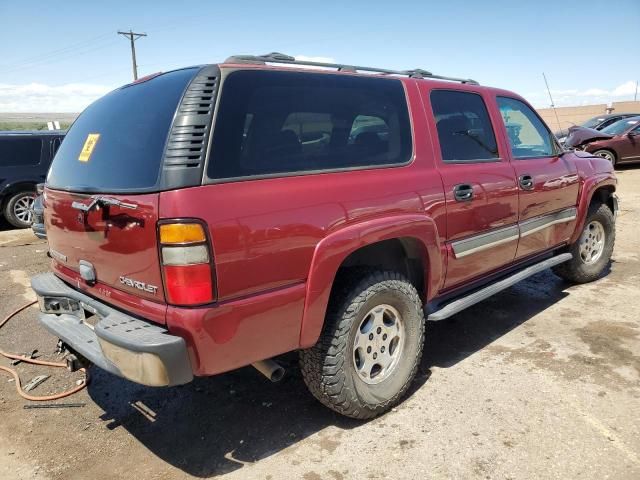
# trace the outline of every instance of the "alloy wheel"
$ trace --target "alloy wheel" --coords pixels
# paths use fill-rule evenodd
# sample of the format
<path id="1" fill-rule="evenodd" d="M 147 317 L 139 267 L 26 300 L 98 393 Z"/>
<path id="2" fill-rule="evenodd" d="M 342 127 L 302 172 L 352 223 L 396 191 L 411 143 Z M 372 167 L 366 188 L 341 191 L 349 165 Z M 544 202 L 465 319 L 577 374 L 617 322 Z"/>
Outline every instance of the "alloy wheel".
<path id="1" fill-rule="evenodd" d="M 25 195 L 17 200 L 14 204 L 13 208 L 13 212 L 16 218 L 25 223 L 30 225 L 32 218 L 32 211 L 35 199 L 35 195 Z"/>
<path id="2" fill-rule="evenodd" d="M 579 253 L 583 262 L 587 264 L 593 264 L 599 260 L 604 250 L 605 242 L 605 231 L 603 225 L 598 221 L 593 220 L 584 229 L 579 241 Z"/>
<path id="3" fill-rule="evenodd" d="M 387 304 L 382 304 L 373 308 L 365 315 L 356 332 L 353 344 L 353 363 L 361 380 L 368 384 L 378 384 L 390 376 L 397 365 L 402 352 L 405 338 L 405 327 L 400 314 L 397 309 Z"/>

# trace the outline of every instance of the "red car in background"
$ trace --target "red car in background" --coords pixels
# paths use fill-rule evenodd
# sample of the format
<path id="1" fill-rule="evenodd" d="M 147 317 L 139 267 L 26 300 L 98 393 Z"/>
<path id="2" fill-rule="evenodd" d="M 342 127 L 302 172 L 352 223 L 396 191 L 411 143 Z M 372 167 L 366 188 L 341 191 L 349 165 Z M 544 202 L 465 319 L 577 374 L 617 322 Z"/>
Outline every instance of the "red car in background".
<path id="1" fill-rule="evenodd" d="M 565 145 L 569 147 L 577 148 L 607 159 L 614 165 L 640 161 L 640 115 L 620 120 L 599 131 L 592 129 L 580 127 L 575 127 L 570 129 Z"/>

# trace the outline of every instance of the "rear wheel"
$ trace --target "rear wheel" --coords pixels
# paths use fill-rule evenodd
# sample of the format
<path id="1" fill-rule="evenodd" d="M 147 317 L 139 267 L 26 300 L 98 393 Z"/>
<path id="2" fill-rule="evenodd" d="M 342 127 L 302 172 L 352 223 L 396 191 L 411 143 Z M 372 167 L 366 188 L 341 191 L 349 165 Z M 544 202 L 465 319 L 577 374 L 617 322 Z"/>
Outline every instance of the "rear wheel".
<path id="1" fill-rule="evenodd" d="M 6 203 L 5 205 L 4 212 L 5 217 L 10 224 L 17 228 L 28 228 L 31 224 L 33 203 L 36 197 L 36 193 L 32 191 L 22 191 L 12 195 Z"/>
<path id="2" fill-rule="evenodd" d="M 598 279 L 602 274 L 610 262 L 615 240 L 615 226 L 613 213 L 606 204 L 596 203 L 590 207 L 581 236 L 568 250 L 573 254 L 572 260 L 563 263 L 553 268 L 554 273 L 567 280 L 576 283 L 585 283 Z"/>
<path id="3" fill-rule="evenodd" d="M 320 339 L 314 347 L 300 352 L 300 361 L 303 377 L 310 391 L 321 403 L 339 413 L 353 418 L 364 419 L 371 418 L 387 411 L 401 399 L 413 380 L 421 357 L 424 337 L 424 319 L 421 301 L 415 288 L 403 277 L 396 272 L 368 271 L 363 275 L 356 275 L 341 282 L 332 295 L 330 307 Z"/>
<path id="4" fill-rule="evenodd" d="M 593 152 L 593 156 L 598 156 L 603 158 L 611 162 L 611 163 L 615 167 L 617 160 L 615 153 L 609 150 L 603 149 Z"/>

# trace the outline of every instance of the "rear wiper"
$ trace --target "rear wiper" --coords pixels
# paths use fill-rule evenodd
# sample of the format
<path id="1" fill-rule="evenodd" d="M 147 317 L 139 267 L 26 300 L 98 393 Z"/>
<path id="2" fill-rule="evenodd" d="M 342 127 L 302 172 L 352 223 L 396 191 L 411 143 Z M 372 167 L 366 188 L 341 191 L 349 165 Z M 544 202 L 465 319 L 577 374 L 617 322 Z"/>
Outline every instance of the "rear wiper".
<path id="1" fill-rule="evenodd" d="M 117 206 L 123 208 L 132 209 L 134 210 L 138 208 L 138 205 L 124 202 L 114 198 L 102 196 L 91 196 L 91 202 L 87 204 L 80 202 L 72 201 L 72 208 L 82 211 L 85 215 L 98 206 Z"/>

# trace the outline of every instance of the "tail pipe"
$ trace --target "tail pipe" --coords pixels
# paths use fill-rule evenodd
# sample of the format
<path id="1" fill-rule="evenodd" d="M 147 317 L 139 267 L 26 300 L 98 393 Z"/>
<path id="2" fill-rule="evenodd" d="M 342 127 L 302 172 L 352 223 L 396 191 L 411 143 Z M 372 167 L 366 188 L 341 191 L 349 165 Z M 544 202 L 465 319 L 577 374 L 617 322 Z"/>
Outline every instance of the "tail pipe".
<path id="1" fill-rule="evenodd" d="M 280 365 L 273 360 L 268 359 L 252 363 L 252 366 L 255 368 L 266 377 L 273 382 L 277 382 L 283 379 L 285 373 L 285 369 Z"/>

